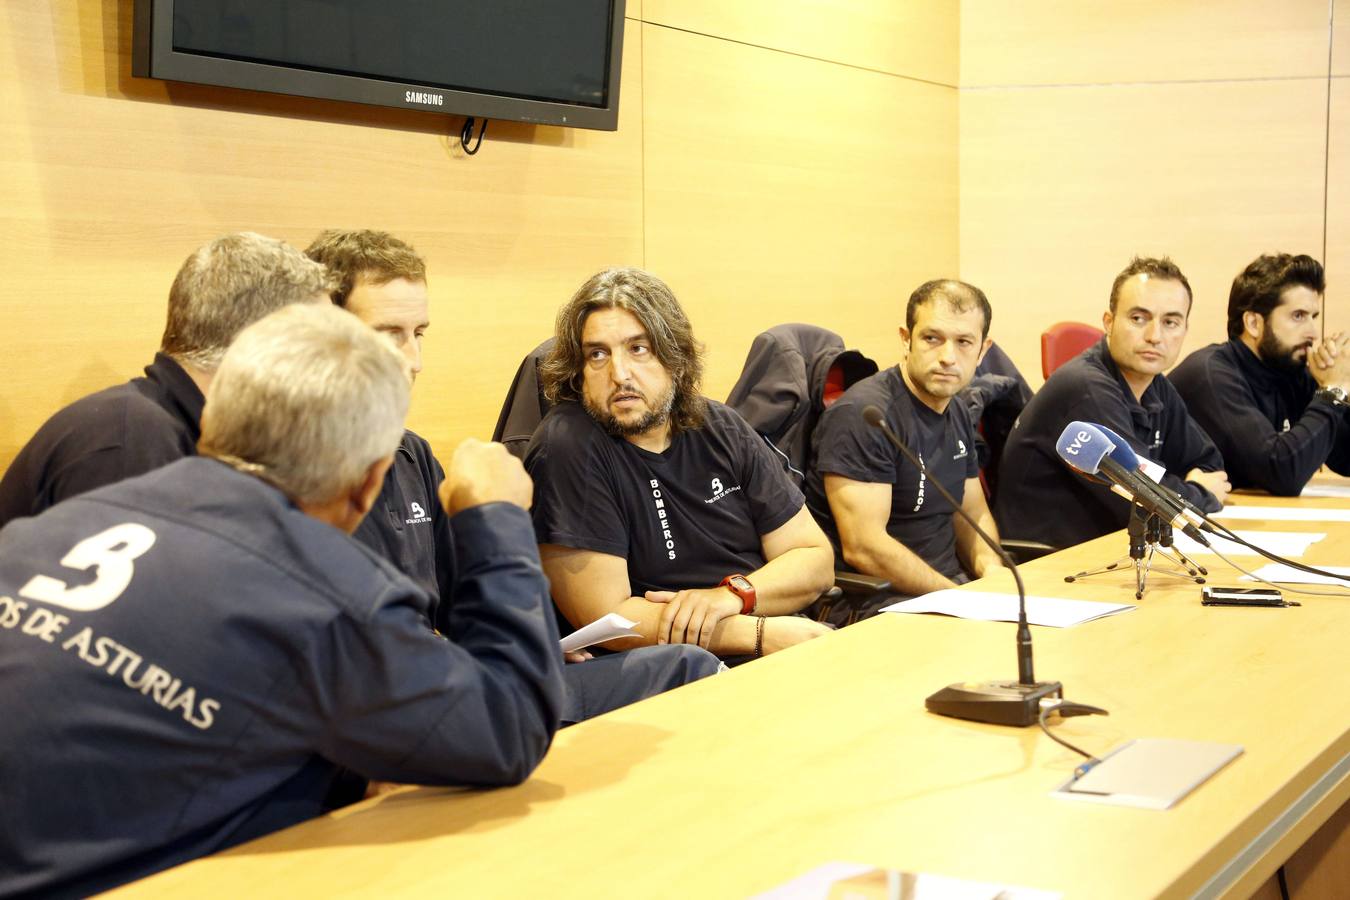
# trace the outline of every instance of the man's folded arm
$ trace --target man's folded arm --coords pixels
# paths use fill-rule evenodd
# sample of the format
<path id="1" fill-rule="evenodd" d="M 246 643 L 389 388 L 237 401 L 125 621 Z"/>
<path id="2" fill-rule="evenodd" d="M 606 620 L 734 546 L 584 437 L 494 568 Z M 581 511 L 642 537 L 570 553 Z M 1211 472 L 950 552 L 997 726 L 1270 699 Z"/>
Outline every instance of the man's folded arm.
<path id="1" fill-rule="evenodd" d="M 564 617 L 575 627 L 580 627 L 614 612 L 634 622 L 638 637 L 607 642 L 604 646 L 619 650 L 660 643 L 661 621 L 667 604 L 632 595 L 626 560 L 614 555 L 555 544 L 544 544 L 539 547 L 540 555 L 553 592 L 553 597 Z M 749 654 L 755 652 L 756 624 L 754 616 L 732 615 L 717 622 L 707 649 L 722 656 Z"/>
<path id="2" fill-rule="evenodd" d="M 464 510 L 451 519 L 457 553 L 457 578 L 444 638 L 431 631 L 420 609 L 406 597 L 390 599 L 365 620 L 345 615 L 331 625 L 324 656 L 330 669 L 313 688 L 330 724 L 321 749 L 325 756 L 372 779 L 427 784 L 501 785 L 522 782 L 542 759 L 557 728 L 562 706 L 562 662 L 556 625 L 527 512 L 509 503 L 491 503 Z"/>

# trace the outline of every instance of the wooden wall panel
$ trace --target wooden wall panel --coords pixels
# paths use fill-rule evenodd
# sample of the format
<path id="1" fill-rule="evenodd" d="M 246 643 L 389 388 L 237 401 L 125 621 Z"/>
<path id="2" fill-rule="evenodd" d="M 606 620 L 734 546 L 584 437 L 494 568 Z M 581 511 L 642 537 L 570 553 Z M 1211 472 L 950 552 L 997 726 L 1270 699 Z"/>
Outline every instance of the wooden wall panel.
<path id="1" fill-rule="evenodd" d="M 1334 76 L 1350 76 L 1350 0 L 1333 0 L 1332 45 L 1332 62 L 1331 71 Z"/>
<path id="2" fill-rule="evenodd" d="M 774 324 L 805 320 L 829 327 L 882 362 L 894 362 L 898 352 L 895 330 L 910 290 L 926 279 L 957 271 L 956 90 L 691 34 L 648 24 L 644 26 L 646 253 L 649 268 L 668 280 L 687 307 L 699 336 L 709 346 L 708 394 L 721 399 L 736 379 L 753 335 Z"/>
<path id="3" fill-rule="evenodd" d="M 1350 330 L 1350 78 L 1336 78 L 1331 81 L 1331 111 L 1328 171 L 1326 258 L 1328 285 L 1325 317 L 1328 331 Z"/>
<path id="4" fill-rule="evenodd" d="M 1116 0 L 1030 0 L 1011 4 L 1001 0 L 963 0 L 961 7 L 961 85 L 1067 84 L 1261 78 L 1325 75 L 1327 71 L 1329 0 L 1231 0 L 1225 3 L 1177 2 L 1173 0 L 1145 0 L 1124 5 Z"/>
<path id="5" fill-rule="evenodd" d="M 1321 245 L 1326 80 L 1300 80 L 1082 88 L 962 90 L 961 106 L 961 270 L 964 277 L 986 289 L 995 308 L 994 334 L 1033 383 L 1039 382 L 1039 333 L 1060 318 L 1099 322 L 1113 278 L 1134 253 L 1170 254 L 1189 276 L 1196 298 L 1187 350 L 1223 338 L 1227 292 L 1232 278 L 1255 254 L 1278 249 L 1317 254 Z"/>
<path id="6" fill-rule="evenodd" d="M 7 276 L 0 282 L 0 347 L 9 373 L 0 396 L 0 467 L 57 406 L 136 373 L 157 347 L 168 286 L 181 261 L 202 242 L 227 231 L 251 228 L 304 246 L 321 227 L 385 227 L 413 242 L 428 260 L 435 323 L 426 343 L 427 369 L 419 383 L 410 423 L 439 446 L 470 434 L 487 436 L 519 358 L 550 331 L 554 310 L 593 269 L 616 262 L 642 263 L 641 44 L 637 23 L 629 22 L 619 132 L 604 133 L 493 122 L 479 155 L 468 158 L 444 136 L 461 125 L 458 118 L 130 78 L 131 2 L 14 0 L 0 12 L 0 106 L 6 113 L 0 144 L 0 217 L 6 238 L 0 260 Z"/>
<path id="7" fill-rule="evenodd" d="M 958 58 L 960 3 L 953 0 L 702 0 L 645 0 L 644 20 L 706 35 L 955 86 L 959 72 Z"/>

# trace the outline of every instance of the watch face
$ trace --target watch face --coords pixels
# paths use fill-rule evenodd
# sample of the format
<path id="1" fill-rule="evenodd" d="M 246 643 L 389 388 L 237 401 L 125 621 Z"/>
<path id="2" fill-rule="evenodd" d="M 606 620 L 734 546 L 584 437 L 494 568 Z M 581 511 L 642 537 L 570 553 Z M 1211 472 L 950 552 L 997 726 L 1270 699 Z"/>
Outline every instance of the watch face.
<path id="1" fill-rule="evenodd" d="M 753 587 L 745 577 L 737 575 L 730 578 L 729 581 L 730 586 L 737 592 L 748 592 L 754 590 Z"/>

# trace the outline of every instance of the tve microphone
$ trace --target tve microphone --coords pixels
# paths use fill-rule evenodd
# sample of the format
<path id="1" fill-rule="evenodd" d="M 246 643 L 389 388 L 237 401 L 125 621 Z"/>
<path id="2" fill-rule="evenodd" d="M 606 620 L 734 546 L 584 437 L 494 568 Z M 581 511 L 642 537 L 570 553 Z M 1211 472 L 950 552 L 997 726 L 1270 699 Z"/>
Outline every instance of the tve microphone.
<path id="1" fill-rule="evenodd" d="M 1155 481 L 1143 472 L 1142 462 L 1134 452 L 1125 439 L 1104 425 L 1095 425 L 1116 446 L 1110 453 L 1111 458 L 1126 468 L 1139 470 L 1146 481 L 1159 496 L 1177 509 L 1197 527 L 1202 526 L 1206 520 L 1204 514 L 1184 497 L 1161 483 Z"/>
<path id="2" fill-rule="evenodd" d="M 887 426 L 882 411 L 874 405 L 867 405 L 862 411 L 864 422 L 880 429 L 889 441 L 914 465 L 965 520 L 982 540 L 992 548 L 1013 575 L 1019 595 L 1019 614 L 1016 638 L 1019 680 L 952 684 L 928 697 L 925 702 L 926 709 L 937 714 L 989 723 L 1026 727 L 1037 723 L 1043 701 L 1064 696 L 1060 682 L 1036 682 L 1034 677 L 1031 636 L 1026 616 L 1025 590 L 1018 568 L 1001 546 L 982 530 L 964 510 L 961 505 L 927 469 L 922 462 Z"/>
<path id="3" fill-rule="evenodd" d="M 1074 469 L 1087 474 L 1104 476 L 1127 497 L 1204 546 L 1208 546 L 1209 542 L 1182 512 L 1180 507 L 1167 499 L 1152 481 L 1138 471 L 1138 458 L 1125 442 L 1116 443 L 1110 440 L 1100 428 L 1090 423 L 1075 421 L 1067 425 L 1056 444 L 1057 453 L 1064 462 Z"/>

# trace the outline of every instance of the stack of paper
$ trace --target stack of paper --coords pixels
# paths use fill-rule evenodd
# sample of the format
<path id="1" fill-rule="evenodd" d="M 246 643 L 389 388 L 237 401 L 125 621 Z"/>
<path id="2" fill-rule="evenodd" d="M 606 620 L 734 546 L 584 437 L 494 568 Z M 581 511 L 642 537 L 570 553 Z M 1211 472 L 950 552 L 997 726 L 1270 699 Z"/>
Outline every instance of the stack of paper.
<path id="1" fill-rule="evenodd" d="M 1016 595 L 948 589 L 896 603 L 884 608 L 882 612 L 913 613 L 936 613 L 977 620 L 1015 622 L 1018 618 L 1018 599 Z M 1060 627 L 1067 627 L 1137 608 L 1133 605 L 1035 596 L 1027 596 L 1027 621 L 1032 624 Z"/>
<path id="2" fill-rule="evenodd" d="M 1306 554 L 1308 547 L 1326 537 L 1325 533 L 1254 531 L 1235 530 L 1235 534 L 1275 555 L 1287 558 L 1300 558 Z M 1188 556 L 1199 554 L 1212 554 L 1217 552 L 1225 556 L 1242 555 L 1258 555 L 1256 551 L 1230 540 L 1212 535 L 1206 535 L 1214 549 L 1206 548 L 1177 531 L 1174 536 L 1176 549 Z"/>

